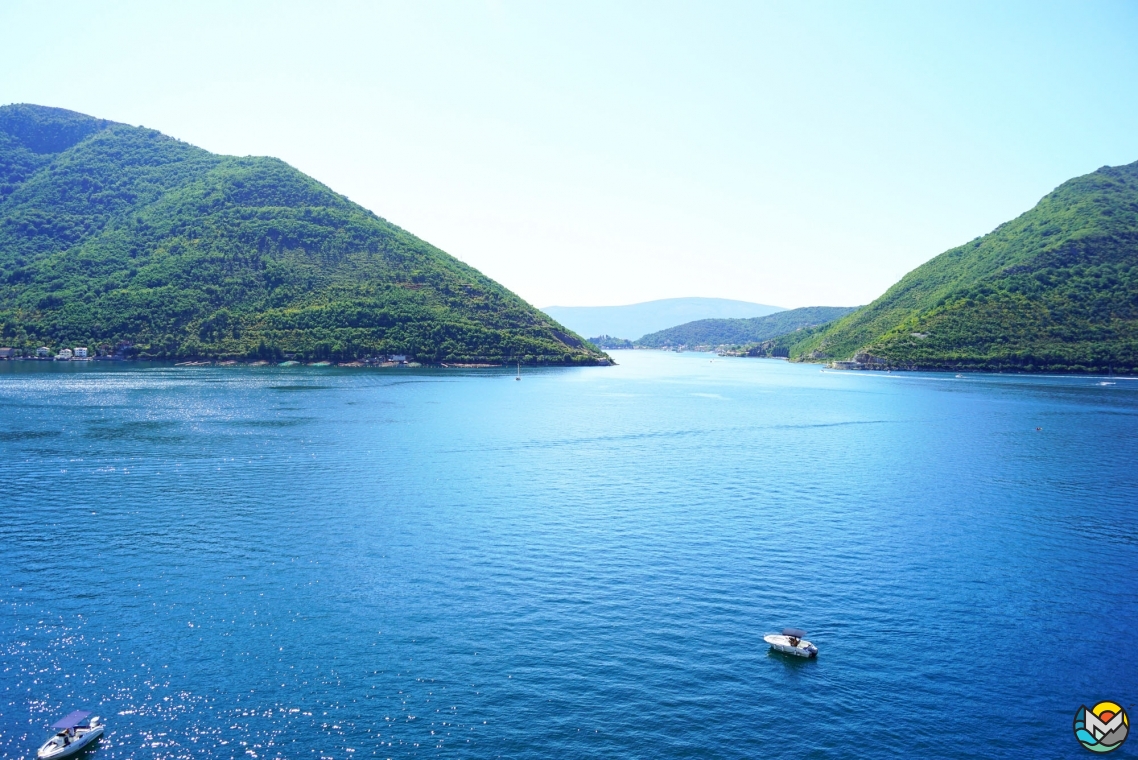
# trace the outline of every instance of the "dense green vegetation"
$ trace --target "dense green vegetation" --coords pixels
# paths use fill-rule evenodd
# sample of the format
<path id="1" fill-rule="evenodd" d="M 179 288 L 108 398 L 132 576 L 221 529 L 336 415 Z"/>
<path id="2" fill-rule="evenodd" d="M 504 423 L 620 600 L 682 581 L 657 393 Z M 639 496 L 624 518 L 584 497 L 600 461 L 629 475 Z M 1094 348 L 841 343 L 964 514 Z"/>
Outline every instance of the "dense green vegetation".
<path id="1" fill-rule="evenodd" d="M 783 311 L 760 317 L 741 319 L 710 319 L 698 320 L 646 335 L 636 341 L 636 345 L 649 348 L 666 348 L 707 346 L 712 348 L 726 345 L 737 346 L 762 342 L 780 335 L 830 322 L 854 311 L 854 307 L 806 307 Z"/>
<path id="2" fill-rule="evenodd" d="M 24 349 L 81 345 L 108 350 L 122 342 L 133 342 L 137 356 L 170 358 L 197 357 L 350 359 L 391 353 L 406 354 L 424 362 L 507 360 L 561 363 L 594 363 L 605 358 L 594 347 L 482 274 L 274 158 L 218 156 L 150 130 L 99 120 L 73 112 L 30 105 L 0 107 L 0 343 Z"/>
<path id="3" fill-rule="evenodd" d="M 632 341 L 607 335 L 602 335 L 588 339 L 590 343 L 602 350 L 619 349 L 631 349 L 635 347 Z"/>
<path id="4" fill-rule="evenodd" d="M 941 254 L 908 274 L 876 301 L 835 323 L 809 331 L 786 342 L 793 357 L 804 359 L 849 358 L 859 353 L 882 360 L 886 366 L 981 370 L 1138 372 L 1138 163 L 1100 170 L 1064 183 L 1029 211 L 987 235 Z"/>

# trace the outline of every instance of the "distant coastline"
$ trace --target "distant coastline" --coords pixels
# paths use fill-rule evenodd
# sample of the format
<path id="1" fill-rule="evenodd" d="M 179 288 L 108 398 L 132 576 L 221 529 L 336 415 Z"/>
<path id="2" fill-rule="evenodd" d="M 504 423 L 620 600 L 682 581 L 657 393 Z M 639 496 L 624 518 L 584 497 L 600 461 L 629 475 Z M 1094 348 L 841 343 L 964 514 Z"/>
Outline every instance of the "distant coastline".
<path id="1" fill-rule="evenodd" d="M 20 356 L 16 357 L 0 357 L 0 365 L 8 363 L 55 364 L 59 363 L 104 364 L 145 364 L 184 367 L 315 367 L 393 369 L 437 368 L 442 369 L 490 369 L 507 368 L 519 365 L 526 367 L 568 367 L 591 366 L 601 367 L 616 366 L 616 362 L 607 357 L 598 359 L 594 364 L 568 364 L 556 361 L 526 360 L 515 360 L 503 362 L 474 361 L 422 362 L 412 360 L 398 361 L 367 359 L 340 362 L 324 361 L 306 361 L 291 359 L 280 361 L 199 358 L 180 361 L 157 357 L 126 357 L 105 356 L 61 359 L 53 357 Z"/>

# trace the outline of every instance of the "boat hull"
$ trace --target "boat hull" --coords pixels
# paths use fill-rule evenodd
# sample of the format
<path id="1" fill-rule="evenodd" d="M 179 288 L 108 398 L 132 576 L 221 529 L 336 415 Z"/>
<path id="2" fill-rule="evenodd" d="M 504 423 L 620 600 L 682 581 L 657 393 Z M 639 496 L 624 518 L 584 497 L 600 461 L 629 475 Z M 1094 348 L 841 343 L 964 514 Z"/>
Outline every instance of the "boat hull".
<path id="1" fill-rule="evenodd" d="M 56 760 L 73 757 L 94 745 L 104 731 L 104 727 L 100 725 L 83 732 L 75 739 L 65 746 L 56 742 L 57 737 L 53 737 L 40 748 L 37 754 L 38 760 Z"/>
<path id="2" fill-rule="evenodd" d="M 790 655 L 806 658 L 817 657 L 817 649 L 811 642 L 804 640 L 798 640 L 797 644 L 792 644 L 788 636 L 773 634 L 764 637 L 764 641 L 768 643 L 773 650 Z"/>

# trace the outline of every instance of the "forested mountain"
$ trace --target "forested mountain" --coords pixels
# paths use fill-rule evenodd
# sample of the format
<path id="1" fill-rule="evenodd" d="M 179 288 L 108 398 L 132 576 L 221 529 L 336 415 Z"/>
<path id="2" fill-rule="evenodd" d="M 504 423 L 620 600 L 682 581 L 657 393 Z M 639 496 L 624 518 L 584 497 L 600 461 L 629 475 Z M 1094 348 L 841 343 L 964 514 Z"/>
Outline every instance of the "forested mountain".
<path id="1" fill-rule="evenodd" d="M 805 307 L 775 313 L 766 316 L 744 319 L 707 319 L 695 321 L 646 335 L 635 342 L 637 346 L 652 348 L 690 347 L 699 346 L 743 345 L 765 341 L 773 337 L 829 322 L 853 312 L 856 307 Z"/>
<path id="2" fill-rule="evenodd" d="M 76 345 L 107 347 L 130 341 L 141 357 L 278 357 L 349 359 L 387 353 L 408 354 L 422 361 L 517 359 L 530 362 L 595 363 L 604 355 L 491 279 L 274 158 L 218 156 L 154 131 L 42 106 L 13 105 L 0 108 L 0 344 L 23 348 Z"/>
<path id="3" fill-rule="evenodd" d="M 859 353 L 893 367 L 1004 369 L 1030 371 L 1138 371 L 1138 163 L 1117 167 L 1106 167 L 1064 183 L 1027 212 L 989 234 L 941 254 L 908 274 L 877 300 L 840 320 L 787 341 L 792 356 L 804 359 L 849 358 Z"/>

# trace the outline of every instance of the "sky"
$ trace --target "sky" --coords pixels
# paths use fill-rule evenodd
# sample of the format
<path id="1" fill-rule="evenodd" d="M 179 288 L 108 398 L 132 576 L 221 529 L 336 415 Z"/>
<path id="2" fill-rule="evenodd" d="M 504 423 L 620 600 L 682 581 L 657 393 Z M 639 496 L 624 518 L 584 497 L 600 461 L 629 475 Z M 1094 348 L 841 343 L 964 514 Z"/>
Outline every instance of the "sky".
<path id="1" fill-rule="evenodd" d="M 0 6 L 0 101 L 51 105 L 155 129 L 220 154 L 276 156 L 485 273 L 537 306 L 624 304 L 685 295 L 730 298 L 788 307 L 867 304 L 913 267 L 1024 212 L 1063 181 L 1101 167 L 1138 161 L 1138 2 L 720 2 L 379 2 L 69 3 L 4 1 Z"/>

